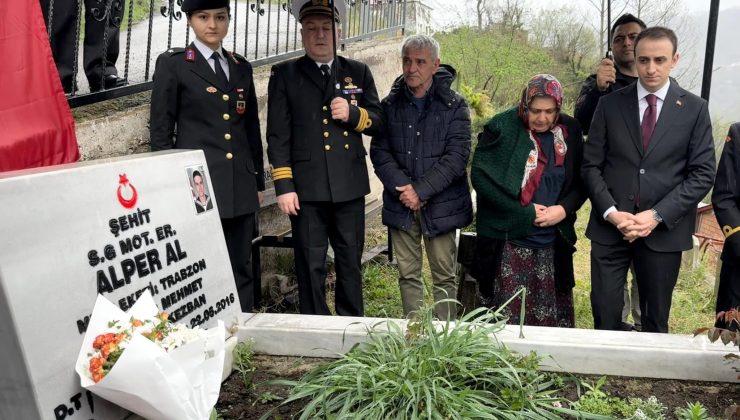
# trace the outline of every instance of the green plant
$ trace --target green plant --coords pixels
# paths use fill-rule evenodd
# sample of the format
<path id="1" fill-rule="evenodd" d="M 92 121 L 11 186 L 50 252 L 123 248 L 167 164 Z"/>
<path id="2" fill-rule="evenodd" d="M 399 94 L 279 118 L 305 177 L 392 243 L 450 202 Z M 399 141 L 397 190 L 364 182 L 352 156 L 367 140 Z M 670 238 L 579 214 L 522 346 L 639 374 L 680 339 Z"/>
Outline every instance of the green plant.
<path id="1" fill-rule="evenodd" d="M 731 344 L 740 349 L 740 332 L 716 327 L 697 328 L 694 332 L 694 336 L 704 333 L 707 333 L 708 338 L 711 342 L 715 342 L 721 340 L 724 345 Z M 723 311 L 717 314 L 717 319 L 724 321 L 725 325 L 732 329 L 733 325 L 735 328 L 740 327 L 740 307 Z M 737 362 L 740 358 L 737 354 L 731 353 L 724 356 L 727 361 L 733 361 Z M 740 368 L 733 366 L 732 369 L 739 373 L 737 378 L 740 379 Z"/>
<path id="2" fill-rule="evenodd" d="M 253 405 L 257 403 L 263 404 L 267 404 L 275 401 L 279 401 L 284 399 L 284 398 L 280 396 L 269 391 L 268 391 L 259 395 L 258 399 L 255 401 Z"/>
<path id="3" fill-rule="evenodd" d="M 213 408 L 209 416 L 209 420 L 225 420 L 217 410 L 216 408 Z"/>
<path id="4" fill-rule="evenodd" d="M 253 375 L 256 369 L 253 362 L 254 350 L 253 351 L 254 344 L 253 340 L 249 340 L 237 343 L 233 351 L 234 362 L 233 367 L 240 375 L 246 389 L 250 390 L 254 389 Z"/>
<path id="5" fill-rule="evenodd" d="M 586 382 L 580 383 L 587 391 L 572 405 L 579 411 L 606 416 L 613 418 L 618 418 L 632 420 L 661 420 L 665 418 L 666 407 L 653 396 L 645 400 L 641 398 L 630 398 L 626 400 L 613 396 L 601 389 L 606 383 L 606 377 L 600 377 L 594 385 Z"/>
<path id="6" fill-rule="evenodd" d="M 626 418 L 632 420 L 660 420 L 665 419 L 665 414 L 667 410 L 666 406 L 659 401 L 653 395 L 646 400 L 639 398 L 629 398 L 626 409 L 620 413 Z"/>
<path id="7" fill-rule="evenodd" d="M 709 415 L 706 409 L 702 404 L 698 402 L 692 403 L 687 402 L 687 407 L 679 408 L 675 409 L 675 414 L 678 420 L 714 420 Z"/>
<path id="8" fill-rule="evenodd" d="M 405 330 L 397 323 L 387 320 L 369 328 L 367 341 L 356 346 L 338 360 L 320 367 L 308 373 L 299 381 L 277 381 L 273 383 L 293 386 L 290 396 L 282 404 L 304 399 L 305 405 L 300 418 L 402 419 L 443 418 L 517 419 L 525 418 L 558 419 L 571 415 L 587 418 L 604 418 L 561 407 L 553 382 L 537 370 L 539 359 L 535 354 L 517 355 L 497 341 L 496 334 L 505 327 L 500 312 L 478 307 L 454 323 L 433 322 L 433 306 L 429 305 L 417 314 Z"/>
<path id="9" fill-rule="evenodd" d="M 582 382 L 581 384 L 587 391 L 572 406 L 579 411 L 606 416 L 613 417 L 620 413 L 624 417 L 629 410 L 625 402 L 619 398 L 613 397 L 601 389 L 606 383 L 606 377 L 601 377 L 594 383 Z"/>

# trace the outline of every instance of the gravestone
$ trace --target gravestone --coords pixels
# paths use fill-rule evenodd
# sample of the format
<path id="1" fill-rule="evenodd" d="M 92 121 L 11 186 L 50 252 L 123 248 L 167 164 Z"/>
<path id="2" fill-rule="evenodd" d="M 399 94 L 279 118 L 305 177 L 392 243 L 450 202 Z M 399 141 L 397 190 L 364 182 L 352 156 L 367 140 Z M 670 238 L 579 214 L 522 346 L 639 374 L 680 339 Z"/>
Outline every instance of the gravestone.
<path id="1" fill-rule="evenodd" d="M 202 150 L 152 153 L 112 159 L 0 174 L 0 358 L 0 419 L 102 420 L 123 419 L 128 413 L 82 389 L 74 366 L 96 298 L 99 293 L 126 311 L 146 289 L 151 292 L 160 309 L 169 313 L 170 321 L 209 328 L 220 318 L 229 326 L 236 318 L 240 308 L 216 203 L 211 199 L 211 182 Z"/>

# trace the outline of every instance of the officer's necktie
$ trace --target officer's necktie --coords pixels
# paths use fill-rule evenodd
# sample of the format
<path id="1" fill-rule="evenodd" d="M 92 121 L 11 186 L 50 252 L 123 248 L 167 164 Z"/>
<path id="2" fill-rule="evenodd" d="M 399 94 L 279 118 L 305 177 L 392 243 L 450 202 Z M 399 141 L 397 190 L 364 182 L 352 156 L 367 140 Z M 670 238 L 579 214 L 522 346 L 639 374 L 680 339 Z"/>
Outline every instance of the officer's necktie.
<path id="1" fill-rule="evenodd" d="M 218 52 L 214 52 L 211 57 L 214 61 L 214 67 L 215 71 L 218 81 L 222 84 L 222 88 L 226 88 L 228 85 L 228 80 L 226 75 L 220 63 L 220 55 Z"/>
<path id="2" fill-rule="evenodd" d="M 326 87 L 330 84 L 331 72 L 329 65 L 323 63 L 320 67 L 321 70 L 324 78 L 325 86 Z"/>
<path id="3" fill-rule="evenodd" d="M 645 98 L 648 104 L 648 106 L 644 112 L 641 127 L 641 132 L 643 144 L 643 150 L 647 151 L 656 123 L 657 109 L 657 97 L 653 94 L 648 94 Z"/>

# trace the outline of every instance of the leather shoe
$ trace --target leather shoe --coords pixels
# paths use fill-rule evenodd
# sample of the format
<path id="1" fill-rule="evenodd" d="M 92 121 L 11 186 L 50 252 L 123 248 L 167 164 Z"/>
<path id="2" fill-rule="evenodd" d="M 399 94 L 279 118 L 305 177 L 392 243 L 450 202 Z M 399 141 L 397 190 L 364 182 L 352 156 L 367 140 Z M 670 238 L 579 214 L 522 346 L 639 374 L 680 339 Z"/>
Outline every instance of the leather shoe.
<path id="1" fill-rule="evenodd" d="M 631 324 L 626 322 L 622 322 L 620 326 L 620 329 L 623 331 L 632 331 L 634 328 L 635 327 Z"/>
<path id="2" fill-rule="evenodd" d="M 129 83 L 124 79 L 117 76 L 118 75 L 109 74 L 104 77 L 104 85 L 105 89 L 108 89 L 120 87 L 127 85 Z M 91 92 L 96 92 L 101 90 L 101 85 L 99 81 L 95 81 L 90 83 L 90 88 Z"/>

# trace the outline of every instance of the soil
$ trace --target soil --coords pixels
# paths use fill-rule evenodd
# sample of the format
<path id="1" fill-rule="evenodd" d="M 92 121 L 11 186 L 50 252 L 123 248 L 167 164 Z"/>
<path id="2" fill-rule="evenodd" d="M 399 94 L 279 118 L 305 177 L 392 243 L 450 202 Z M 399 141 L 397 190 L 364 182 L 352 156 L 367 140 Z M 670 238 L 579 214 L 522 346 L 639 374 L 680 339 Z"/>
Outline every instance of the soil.
<path id="1" fill-rule="evenodd" d="M 254 390 L 247 390 L 239 373 L 235 372 L 223 383 L 216 409 L 225 420 L 238 419 L 258 419 L 273 410 L 268 419 L 286 419 L 297 418 L 303 403 L 299 401 L 280 407 L 281 402 L 289 393 L 289 387 L 280 385 L 268 384 L 270 380 L 281 379 L 298 380 L 305 373 L 322 363 L 326 363 L 328 359 L 288 357 L 256 355 L 254 361 L 257 370 L 253 378 Z M 654 396 L 667 407 L 667 419 L 674 419 L 674 409 L 685 407 L 687 402 L 701 402 L 711 416 L 720 419 L 733 418 L 728 410 L 735 405 L 740 403 L 740 384 L 725 384 L 708 382 L 616 377 L 609 377 L 606 384 L 600 389 L 611 395 L 622 398 L 637 397 L 645 399 Z M 574 401 L 579 397 L 575 385 L 568 385 L 560 394 L 567 400 Z M 600 378 L 596 376 L 578 376 L 578 378 L 589 383 L 594 383 Z M 280 400 L 270 400 L 274 396 L 280 397 Z"/>

